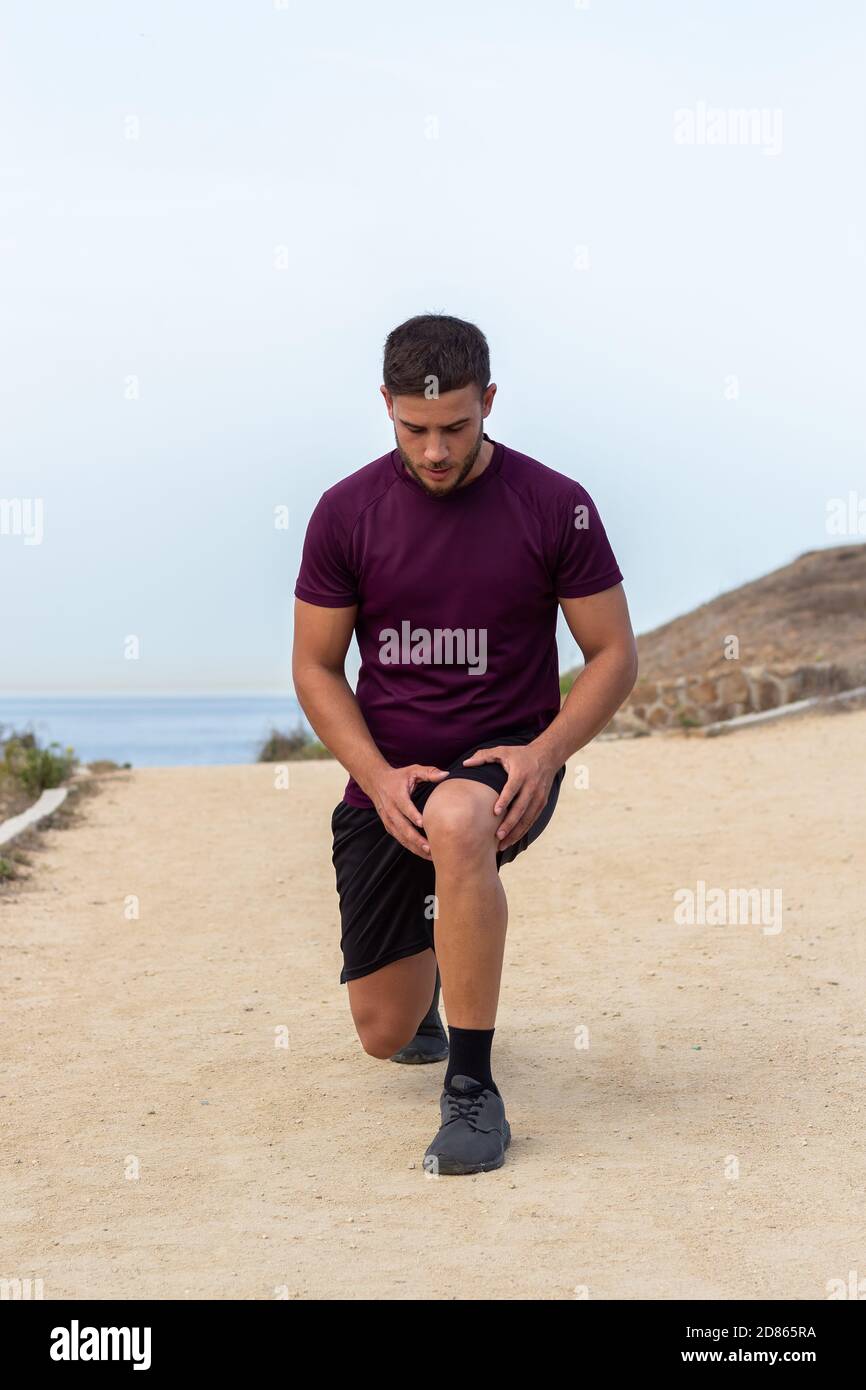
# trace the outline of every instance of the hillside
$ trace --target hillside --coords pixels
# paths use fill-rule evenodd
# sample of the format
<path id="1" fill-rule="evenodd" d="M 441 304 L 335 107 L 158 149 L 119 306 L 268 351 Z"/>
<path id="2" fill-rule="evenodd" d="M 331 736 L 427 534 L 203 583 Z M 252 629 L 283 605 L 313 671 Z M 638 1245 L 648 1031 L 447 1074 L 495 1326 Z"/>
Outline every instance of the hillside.
<path id="1" fill-rule="evenodd" d="M 731 633 L 739 638 L 739 660 L 745 665 L 792 669 L 808 663 L 858 661 L 866 657 L 866 543 L 807 552 L 792 563 L 725 594 L 638 638 L 641 679 L 661 681 L 684 675 L 720 674 L 729 665 L 724 654 L 724 639 Z"/>
<path id="2" fill-rule="evenodd" d="M 609 727 L 612 732 L 639 731 L 704 724 L 778 706 L 809 696 L 847 689 L 866 682 L 866 544 L 860 543 L 807 552 L 790 564 L 716 598 L 638 638 L 640 673 L 638 683 L 622 710 Z M 732 636 L 738 640 L 738 650 L 726 652 L 726 643 Z"/>

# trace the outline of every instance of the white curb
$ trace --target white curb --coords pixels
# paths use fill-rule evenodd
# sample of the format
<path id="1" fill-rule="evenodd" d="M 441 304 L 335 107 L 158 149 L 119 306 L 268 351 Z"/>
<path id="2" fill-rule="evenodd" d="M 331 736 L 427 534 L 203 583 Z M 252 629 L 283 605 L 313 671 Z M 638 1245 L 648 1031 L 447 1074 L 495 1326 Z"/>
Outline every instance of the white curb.
<path id="1" fill-rule="evenodd" d="M 19 835 L 26 829 L 37 823 L 52 813 L 61 805 L 68 795 L 68 787 L 45 790 L 34 804 L 17 816 L 11 818 L 0 824 L 0 847 Z"/>
<path id="2" fill-rule="evenodd" d="M 862 698 L 866 693 L 866 687 L 859 687 L 846 691 L 840 692 L 830 696 L 815 696 L 764 711 L 744 715 L 698 728 L 689 729 L 688 733 L 699 733 L 707 737 L 717 736 L 743 728 L 798 714 L 810 709 L 818 709 L 839 703 L 843 704 L 851 700 Z"/>

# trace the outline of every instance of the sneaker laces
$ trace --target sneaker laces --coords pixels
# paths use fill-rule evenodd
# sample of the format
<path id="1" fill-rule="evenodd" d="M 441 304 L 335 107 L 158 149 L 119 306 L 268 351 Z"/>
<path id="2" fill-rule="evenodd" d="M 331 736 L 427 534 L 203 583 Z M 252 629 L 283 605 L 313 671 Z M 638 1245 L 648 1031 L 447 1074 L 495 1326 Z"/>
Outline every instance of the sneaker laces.
<path id="1" fill-rule="evenodd" d="M 455 1119 L 465 1119 L 474 1129 L 476 1120 L 487 1099 L 483 1089 L 476 1093 L 456 1095 L 446 1090 L 449 1112 L 447 1123 Z"/>

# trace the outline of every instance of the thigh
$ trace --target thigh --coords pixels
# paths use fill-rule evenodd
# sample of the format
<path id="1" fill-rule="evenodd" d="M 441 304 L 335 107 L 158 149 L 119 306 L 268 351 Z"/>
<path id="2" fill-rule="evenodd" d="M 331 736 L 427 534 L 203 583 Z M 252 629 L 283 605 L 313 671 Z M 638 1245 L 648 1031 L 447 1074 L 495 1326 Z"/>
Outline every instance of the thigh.
<path id="1" fill-rule="evenodd" d="M 350 1008 L 356 1027 L 361 1030 L 374 1023 L 392 1032 L 413 1031 L 430 1006 L 436 980 L 436 959 L 432 949 L 427 948 L 420 952 L 397 960 L 361 977 L 347 981 Z"/>
<path id="2" fill-rule="evenodd" d="M 378 971 L 396 961 L 431 949 L 434 942 L 435 871 L 432 864 L 409 851 L 387 831 L 374 808 L 356 808 L 341 802 L 332 815 L 333 851 L 332 855 L 339 901 L 343 966 L 339 981 L 348 983 Z"/>

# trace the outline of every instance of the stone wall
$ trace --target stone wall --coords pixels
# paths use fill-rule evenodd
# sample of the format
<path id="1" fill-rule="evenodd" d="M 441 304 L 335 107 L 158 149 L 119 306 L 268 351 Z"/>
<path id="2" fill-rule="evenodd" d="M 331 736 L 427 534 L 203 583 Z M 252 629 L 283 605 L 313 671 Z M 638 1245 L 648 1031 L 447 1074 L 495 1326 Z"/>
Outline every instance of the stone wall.
<path id="1" fill-rule="evenodd" d="M 866 662 L 845 666 L 827 662 L 806 665 L 787 671 L 761 667 L 742 667 L 732 661 L 730 670 L 715 676 L 685 676 L 666 682 L 638 681 L 624 706 L 605 729 L 606 734 L 638 734 L 670 729 L 687 729 L 771 709 L 810 697 L 833 694 L 866 684 Z"/>

